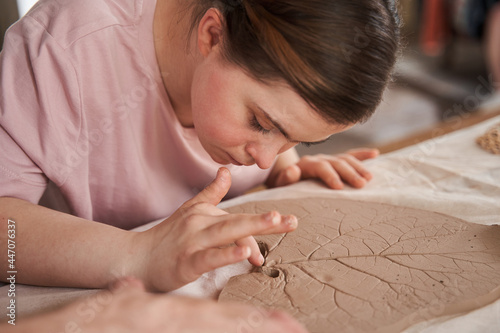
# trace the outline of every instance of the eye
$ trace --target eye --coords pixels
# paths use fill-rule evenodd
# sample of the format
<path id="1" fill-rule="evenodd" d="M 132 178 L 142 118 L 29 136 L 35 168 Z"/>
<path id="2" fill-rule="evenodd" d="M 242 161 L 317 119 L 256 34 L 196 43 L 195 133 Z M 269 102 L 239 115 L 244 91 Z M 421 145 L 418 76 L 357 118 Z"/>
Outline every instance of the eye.
<path id="1" fill-rule="evenodd" d="M 255 115 L 253 115 L 251 120 L 250 122 L 251 128 L 261 133 L 266 134 L 270 133 L 272 131 L 262 127 Z"/>

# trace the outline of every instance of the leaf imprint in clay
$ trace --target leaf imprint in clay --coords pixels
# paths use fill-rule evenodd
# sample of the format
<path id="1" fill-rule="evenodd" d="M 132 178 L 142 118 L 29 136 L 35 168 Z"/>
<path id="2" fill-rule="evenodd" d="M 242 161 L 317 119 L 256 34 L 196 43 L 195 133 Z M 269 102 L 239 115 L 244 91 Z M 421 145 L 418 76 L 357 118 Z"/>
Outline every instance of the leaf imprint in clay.
<path id="1" fill-rule="evenodd" d="M 446 315 L 457 315 L 491 303 L 500 297 L 500 239 L 500 227 L 471 224 L 455 218 L 432 212 L 388 205 L 317 197 L 249 203 L 228 209 L 232 213 L 261 213 L 276 210 L 283 214 L 295 214 L 299 220 L 299 228 L 292 233 L 256 237 L 266 255 L 266 264 L 252 273 L 233 277 L 220 294 L 219 301 L 242 301 L 256 305 L 286 310 L 305 325 L 310 332 L 399 332 L 416 323 Z"/>

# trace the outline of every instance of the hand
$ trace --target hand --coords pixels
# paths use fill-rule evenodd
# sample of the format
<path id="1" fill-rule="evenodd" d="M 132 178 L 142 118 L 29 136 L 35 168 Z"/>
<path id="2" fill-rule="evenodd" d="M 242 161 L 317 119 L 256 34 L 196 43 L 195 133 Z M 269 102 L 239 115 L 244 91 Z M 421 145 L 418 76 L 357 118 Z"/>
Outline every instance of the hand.
<path id="1" fill-rule="evenodd" d="M 365 186 L 367 182 L 371 180 L 373 176 L 363 165 L 361 161 L 368 159 L 378 157 L 379 151 L 375 149 L 360 148 L 350 150 L 343 154 L 335 155 L 327 155 L 303 156 L 297 163 L 284 168 L 276 176 L 274 186 L 283 186 L 295 183 L 301 180 L 313 178 L 321 179 L 326 185 L 333 189 L 342 189 L 344 186 L 344 182 L 356 188 L 361 188 Z"/>
<path id="2" fill-rule="evenodd" d="M 147 293 L 144 286 L 138 279 L 126 278 L 116 282 L 110 291 L 102 291 L 88 298 L 84 298 L 56 311 L 28 318 L 19 322 L 15 326 L 8 324 L 0 325 L 0 331 L 7 333 L 11 332 L 26 333 L 35 331 L 40 333 L 65 332 L 87 332 L 91 333 L 106 332 L 135 333 L 161 333 L 198 332 L 212 333 L 221 332 L 249 332 L 306 333 L 305 329 L 290 316 L 282 312 L 265 310 L 238 303 L 219 303 L 209 300 Z"/>
<path id="3" fill-rule="evenodd" d="M 146 293 L 143 286 L 135 279 L 126 279 L 117 282 L 112 290 L 116 298 L 112 304 L 99 313 L 100 320 L 95 322 L 96 332 L 107 332 L 106 326 L 113 328 L 120 332 L 137 332 L 146 333 L 163 332 L 167 333 L 190 332 L 203 332 L 207 333 L 226 332 L 238 332 L 242 330 L 246 332 L 286 332 L 306 333 L 305 329 L 290 316 L 285 313 L 277 311 L 269 311 L 238 303 L 219 303 L 209 300 L 175 296 L 157 295 Z"/>
<path id="4" fill-rule="evenodd" d="M 170 217 L 152 229 L 137 234 L 134 242 L 139 250 L 131 250 L 136 260 L 131 263 L 137 269 L 132 273 L 144 281 L 148 289 L 158 291 L 171 291 L 197 279 L 204 273 L 226 265 L 232 264 L 248 259 L 253 265 L 263 265 L 263 259 L 258 246 L 252 235 L 290 232 L 297 228 L 297 219 L 293 216 L 282 216 L 277 212 L 271 212 L 264 214 L 229 214 L 216 206 L 227 193 L 231 185 L 230 173 L 227 169 L 221 168 L 213 182 L 195 197 L 184 204 Z"/>

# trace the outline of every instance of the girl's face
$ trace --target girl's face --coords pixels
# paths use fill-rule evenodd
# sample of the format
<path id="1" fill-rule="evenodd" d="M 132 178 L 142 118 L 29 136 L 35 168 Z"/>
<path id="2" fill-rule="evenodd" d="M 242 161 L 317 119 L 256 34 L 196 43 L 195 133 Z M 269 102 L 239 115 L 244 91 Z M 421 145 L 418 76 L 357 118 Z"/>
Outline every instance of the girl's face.
<path id="1" fill-rule="evenodd" d="M 346 130 L 352 126 L 329 124 L 318 115 L 301 97 L 285 84 L 266 85 L 251 78 L 242 69 L 221 60 L 216 51 L 212 52 L 195 71 L 191 91 L 192 121 L 201 143 L 213 160 L 220 164 L 251 165 L 256 164 L 263 169 L 270 168 L 278 155 L 300 143 L 314 143 L 323 141 L 333 134 Z"/>

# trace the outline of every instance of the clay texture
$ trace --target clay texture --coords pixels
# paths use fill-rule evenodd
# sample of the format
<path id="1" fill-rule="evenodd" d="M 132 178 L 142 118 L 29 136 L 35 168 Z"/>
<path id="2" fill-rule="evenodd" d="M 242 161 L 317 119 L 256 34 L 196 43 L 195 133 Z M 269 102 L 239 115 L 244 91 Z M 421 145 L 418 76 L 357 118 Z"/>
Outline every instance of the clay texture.
<path id="1" fill-rule="evenodd" d="M 489 130 L 483 135 L 480 137 L 476 139 L 476 141 L 479 145 L 479 146 L 487 151 L 497 155 L 500 155 L 500 124 L 497 124 L 497 125 Z"/>
<path id="2" fill-rule="evenodd" d="M 261 213 L 276 209 L 283 214 L 295 214 L 299 219 L 299 227 L 294 233 L 256 237 L 266 258 L 265 266 L 252 273 L 233 277 L 220 294 L 219 301 L 240 301 L 267 307 L 284 309 L 304 324 L 310 332 L 396 332 L 422 321 L 446 315 L 456 315 L 490 303 L 500 297 L 500 268 L 500 227 L 477 225 L 436 213 L 382 204 L 323 198 L 311 198 L 250 203 L 228 209 L 229 212 Z"/>

